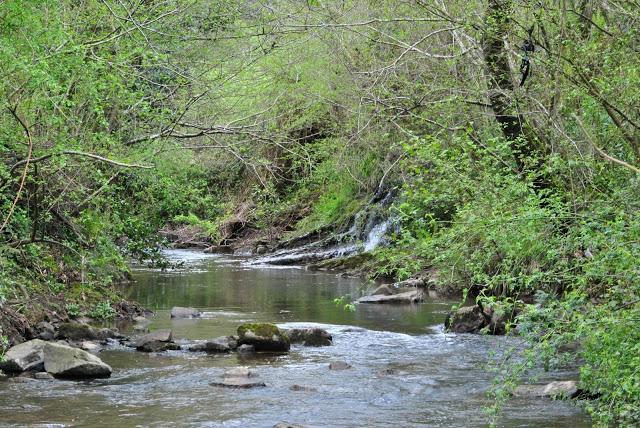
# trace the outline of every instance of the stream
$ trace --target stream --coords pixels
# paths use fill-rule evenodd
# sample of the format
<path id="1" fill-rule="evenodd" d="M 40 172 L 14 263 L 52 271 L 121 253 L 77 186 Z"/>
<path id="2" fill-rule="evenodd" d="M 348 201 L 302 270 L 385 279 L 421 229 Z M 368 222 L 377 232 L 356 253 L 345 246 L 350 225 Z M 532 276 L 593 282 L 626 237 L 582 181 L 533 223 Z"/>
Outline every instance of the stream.
<path id="1" fill-rule="evenodd" d="M 141 353 L 125 347 L 113 347 L 100 353 L 100 358 L 114 369 L 110 379 L 81 382 L 65 381 L 0 382 L 0 426 L 102 426 L 106 427 L 161 426 L 271 427 L 282 420 L 310 427 L 483 427 L 487 425 L 482 408 L 489 403 L 485 395 L 494 375 L 486 368 L 492 357 L 519 343 L 517 338 L 445 334 L 440 326 L 453 301 L 431 297 L 425 304 L 404 306 L 358 305 L 353 313 L 335 305 L 332 299 L 349 294 L 357 299 L 364 280 L 293 267 L 255 265 L 240 257 L 202 254 L 193 250 L 168 250 L 168 258 L 185 263 L 179 268 L 163 272 L 137 266 L 134 271 L 135 283 L 125 286 L 126 296 L 155 311 L 150 329 L 171 328 L 175 338 L 204 339 L 233 334 L 242 322 L 276 322 L 280 327 L 319 326 L 333 334 L 333 347 L 311 348 L 294 345 L 287 355 L 236 354 L 214 355 L 176 351 L 154 354 Z M 589 417 L 571 402 L 544 399 L 512 399 L 506 406 L 499 427 L 590 427 Z M 226 367 L 249 366 L 268 387 L 245 390 L 217 388 L 208 384 L 220 378 Z M 204 311 L 201 319 L 170 320 L 172 306 L 192 306 Z M 347 361 L 353 368 L 341 371 L 328 370 L 331 361 Z M 550 380 L 575 378 L 575 372 L 567 371 L 547 375 Z M 119 326 L 125 334 L 131 334 L 131 325 Z M 309 388 L 303 391 L 291 391 L 293 384 Z"/>

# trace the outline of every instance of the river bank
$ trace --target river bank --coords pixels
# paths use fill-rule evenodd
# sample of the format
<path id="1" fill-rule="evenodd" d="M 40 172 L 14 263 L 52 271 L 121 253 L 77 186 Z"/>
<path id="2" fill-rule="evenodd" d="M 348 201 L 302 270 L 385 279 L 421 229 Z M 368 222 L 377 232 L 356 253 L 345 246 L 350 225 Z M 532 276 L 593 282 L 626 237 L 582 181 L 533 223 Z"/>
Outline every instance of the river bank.
<path id="1" fill-rule="evenodd" d="M 78 383 L 58 381 L 0 382 L 0 427 L 45 423 L 99 425 L 118 419 L 132 425 L 155 425 L 169 422 L 176 425 L 267 427 L 285 421 L 306 426 L 387 426 L 392 423 L 408 426 L 486 426 L 482 407 L 488 404 L 485 394 L 493 376 L 486 368 L 494 358 L 518 343 L 518 338 L 447 334 L 440 326 L 453 301 L 434 297 L 419 305 L 358 305 L 353 313 L 335 305 L 332 299 L 345 295 L 358 295 L 365 284 L 361 279 L 291 267 L 254 266 L 246 258 L 172 249 L 167 254 L 172 261 L 183 261 L 180 267 L 163 271 L 144 267 L 133 268 L 134 283 L 119 288 L 125 296 L 155 311 L 147 327 L 152 331 L 171 329 L 175 338 L 191 342 L 231 334 L 245 322 L 275 322 L 281 328 L 321 327 L 333 335 L 333 346 L 311 348 L 294 344 L 288 354 L 202 354 L 178 350 L 144 354 L 123 346 L 106 347 L 98 356 L 114 370 L 111 378 Z M 588 418 L 569 402 L 545 399 L 516 398 L 506 406 L 500 426 L 590 426 Z M 248 390 L 219 389 L 209 384 L 222 378 L 226 370 L 247 365 L 267 387 Z M 182 319 L 170 318 L 173 306 L 196 307 L 203 313 L 197 318 Z M 574 370 L 541 375 L 540 382 L 574 376 Z M 333 361 L 344 361 L 353 368 L 339 371 L 328 369 Z M 133 335 L 133 324 L 119 324 L 122 334 Z M 69 404 L 61 408 L 60 399 Z"/>

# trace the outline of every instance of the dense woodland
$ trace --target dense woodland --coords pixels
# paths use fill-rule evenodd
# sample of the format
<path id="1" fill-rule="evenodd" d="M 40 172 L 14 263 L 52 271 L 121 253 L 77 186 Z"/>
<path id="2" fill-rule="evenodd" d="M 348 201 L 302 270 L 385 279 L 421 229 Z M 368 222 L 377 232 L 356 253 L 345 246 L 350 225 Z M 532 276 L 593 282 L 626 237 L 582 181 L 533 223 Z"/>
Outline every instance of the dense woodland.
<path id="1" fill-rule="evenodd" d="M 597 425 L 634 425 L 640 417 L 640 8 L 638 1 L 598 0 L 451 0 L 279 0 L 275 1 L 127 0 L 0 0 L 0 317 L 21 314 L 35 323 L 47 310 L 85 312 L 97 317 L 111 317 L 118 296 L 110 284 L 125 277 L 131 257 L 162 265 L 160 229 L 187 227 L 209 243 L 241 245 L 259 240 L 270 244 L 309 233 L 342 230 L 376 193 L 396 189 L 392 212 L 399 225 L 388 246 L 378 249 L 366 261 L 366 271 L 404 279 L 424 270 L 436 271 L 440 290 L 474 295 L 479 301 L 507 308 L 527 303 L 518 320 L 518 332 L 531 342 L 520 358 L 496 373 L 495 414 L 508 395 L 508 388 L 533 365 L 552 367 L 575 357 L 581 362 L 580 384 L 591 396 L 584 402 Z M 569 345 L 577 344 L 578 354 L 561 352 Z"/>

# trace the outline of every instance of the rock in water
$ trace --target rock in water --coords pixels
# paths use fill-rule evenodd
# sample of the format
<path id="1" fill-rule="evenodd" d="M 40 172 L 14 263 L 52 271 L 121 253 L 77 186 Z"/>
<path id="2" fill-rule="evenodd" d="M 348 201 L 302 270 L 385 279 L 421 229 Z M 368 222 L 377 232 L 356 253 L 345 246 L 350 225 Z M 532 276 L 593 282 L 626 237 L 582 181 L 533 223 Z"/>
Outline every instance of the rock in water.
<path id="1" fill-rule="evenodd" d="M 17 345 L 9 349 L 5 355 L 5 360 L 0 363 L 0 369 L 8 373 L 18 373 L 26 371 L 42 371 L 44 367 L 43 349 L 47 342 L 39 339 L 35 339 L 30 341 Z"/>
<path id="2" fill-rule="evenodd" d="M 476 333 L 478 332 L 489 323 L 490 318 L 486 315 L 478 305 L 473 306 L 463 307 L 460 308 L 448 318 L 448 325 L 444 326 L 450 331 L 457 333 Z"/>
<path id="3" fill-rule="evenodd" d="M 196 318 L 201 316 L 201 312 L 198 309 L 189 307 L 173 307 L 171 311 L 171 318 L 179 319 L 183 319 Z"/>
<path id="4" fill-rule="evenodd" d="M 54 378 L 51 374 L 44 372 L 39 372 L 34 374 L 34 379 L 41 380 L 53 380 Z"/>
<path id="5" fill-rule="evenodd" d="M 98 335 L 95 329 L 90 326 L 86 324 L 76 323 L 63 323 L 59 325 L 58 330 L 56 334 L 56 339 L 65 339 L 75 341 L 82 341 L 86 340 L 90 341 L 98 339 Z"/>
<path id="6" fill-rule="evenodd" d="M 294 424 L 287 422 L 280 422 L 273 426 L 273 428 L 306 428 L 302 425 L 298 424 Z"/>
<path id="7" fill-rule="evenodd" d="M 181 349 L 179 345 L 173 343 L 172 336 L 172 331 L 161 329 L 145 335 L 139 338 L 135 342 L 135 346 L 138 351 L 147 352 L 160 352 L 168 350 L 177 350 Z"/>
<path id="8" fill-rule="evenodd" d="M 301 343 L 305 346 L 328 346 L 332 345 L 332 335 L 325 330 L 318 328 L 306 328 L 304 329 L 291 329 L 286 331 L 286 333 L 289 338 L 291 343 Z"/>
<path id="9" fill-rule="evenodd" d="M 353 367 L 349 364 L 343 361 L 335 361 L 330 363 L 329 368 L 331 370 L 339 371 L 342 370 L 347 370 L 352 368 Z"/>
<path id="10" fill-rule="evenodd" d="M 44 367 L 46 371 L 55 377 L 64 378 L 80 379 L 109 377 L 112 371 L 111 367 L 106 364 L 98 357 L 80 349 L 74 348 L 68 346 L 55 343 L 47 343 L 44 347 Z"/>
<path id="11" fill-rule="evenodd" d="M 273 324 L 265 323 L 248 323 L 240 326 L 237 331 L 239 336 L 238 345 L 250 345 L 254 346 L 255 350 L 259 352 L 287 352 L 290 348 L 290 342 L 288 337 Z"/>
<path id="12" fill-rule="evenodd" d="M 226 370 L 222 381 L 217 382 L 213 382 L 209 385 L 221 387 L 244 389 L 259 387 L 263 387 L 267 386 L 264 382 L 254 379 L 258 376 L 246 367 L 238 367 L 236 368 Z"/>
<path id="13" fill-rule="evenodd" d="M 231 351 L 237 348 L 237 341 L 233 337 L 229 336 L 223 336 L 218 338 L 211 340 L 194 344 L 189 346 L 188 350 L 194 352 L 222 353 L 226 353 Z"/>
<path id="14" fill-rule="evenodd" d="M 407 304 L 421 302 L 424 298 L 424 291 L 421 289 L 417 289 L 413 290 L 395 294 L 387 295 L 381 294 L 365 296 L 357 300 L 358 303 L 379 304 Z"/>
<path id="15" fill-rule="evenodd" d="M 520 385 L 514 390 L 513 395 L 517 397 L 545 397 L 554 398 L 558 397 L 573 398 L 579 394 L 577 381 L 569 380 L 571 381 L 557 381 L 544 385 Z"/>

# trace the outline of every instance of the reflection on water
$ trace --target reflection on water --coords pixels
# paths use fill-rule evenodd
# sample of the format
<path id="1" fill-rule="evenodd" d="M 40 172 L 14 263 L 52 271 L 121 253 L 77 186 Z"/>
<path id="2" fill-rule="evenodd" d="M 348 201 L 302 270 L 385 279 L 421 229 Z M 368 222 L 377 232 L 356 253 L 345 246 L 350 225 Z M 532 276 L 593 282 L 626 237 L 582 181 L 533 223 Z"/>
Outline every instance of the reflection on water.
<path id="1" fill-rule="evenodd" d="M 506 348 L 518 344 L 513 338 L 443 334 L 439 326 L 452 302 L 434 301 L 415 306 L 395 306 L 359 305 L 354 313 L 337 308 L 331 300 L 344 295 L 357 296 L 364 282 L 331 274 L 288 268 L 247 267 L 239 260 L 184 251 L 170 251 L 171 258 L 187 260 L 181 269 L 168 272 L 140 269 L 135 273 L 136 283 L 127 287 L 128 296 L 157 311 L 150 328 L 172 328 L 176 338 L 199 339 L 232 334 L 240 323 L 247 321 L 272 321 L 286 327 L 320 324 L 334 335 L 334 346 L 321 348 L 294 347 L 288 355 L 203 355 L 176 351 L 160 354 L 143 354 L 123 348 L 104 351 L 99 355 L 115 369 L 112 378 L 93 382 L 57 382 L 0 383 L 0 426 L 51 424 L 87 426 L 188 426 L 269 427 L 283 420 L 308 426 L 403 426 L 474 427 L 486 426 L 481 406 L 486 405 L 484 393 L 492 378 L 485 368 L 491 352 L 499 353 Z M 571 427 L 589 426 L 589 420 L 570 403 L 544 400 L 517 400 L 508 404 L 501 426 L 524 426 Z M 248 365 L 260 375 L 268 388 L 237 391 L 212 387 L 208 383 L 220 377 L 226 366 Z M 172 306 L 194 306 L 206 311 L 200 320 L 170 320 L 169 311 Z M 328 371 L 328 363 L 336 360 L 346 361 L 354 367 L 345 371 Z M 294 384 L 310 387 L 312 391 L 291 391 Z"/>

